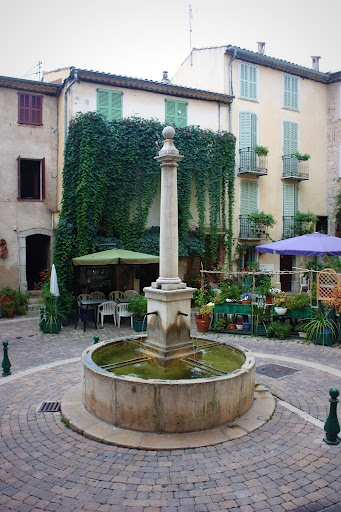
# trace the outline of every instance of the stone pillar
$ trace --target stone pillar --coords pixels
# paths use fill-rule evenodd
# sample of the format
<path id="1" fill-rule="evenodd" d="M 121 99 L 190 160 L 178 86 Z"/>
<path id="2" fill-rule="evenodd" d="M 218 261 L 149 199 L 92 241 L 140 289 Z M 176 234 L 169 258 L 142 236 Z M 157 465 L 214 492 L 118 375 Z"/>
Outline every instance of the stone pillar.
<path id="1" fill-rule="evenodd" d="M 164 128 L 163 133 L 165 139 L 163 147 L 155 159 L 161 163 L 161 192 L 160 215 L 160 252 L 159 269 L 160 275 L 156 282 L 156 287 L 166 290 L 173 290 L 187 287 L 178 276 L 178 208 L 177 185 L 177 162 L 183 158 L 179 153 L 174 144 L 173 140 L 175 133 L 175 129 L 169 126 Z"/>

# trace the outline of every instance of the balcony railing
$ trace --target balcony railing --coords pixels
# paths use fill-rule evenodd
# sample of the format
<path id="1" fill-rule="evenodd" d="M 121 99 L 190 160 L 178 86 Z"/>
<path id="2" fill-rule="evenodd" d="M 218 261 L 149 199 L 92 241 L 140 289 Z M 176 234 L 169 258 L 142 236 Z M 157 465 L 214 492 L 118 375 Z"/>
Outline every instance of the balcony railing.
<path id="1" fill-rule="evenodd" d="M 299 220 L 294 216 L 283 216 L 283 233 L 282 238 L 290 238 L 296 236 L 301 236 L 301 235 L 313 232 L 316 228 L 315 224 L 309 221 L 303 221 Z"/>
<path id="2" fill-rule="evenodd" d="M 305 180 L 309 179 L 309 160 L 299 160 L 296 156 L 292 154 L 293 155 L 286 155 L 282 156 L 283 164 L 283 171 L 282 178 L 285 179 Z"/>
<path id="3" fill-rule="evenodd" d="M 268 171 L 268 160 L 267 156 L 258 156 L 253 148 L 247 147 L 239 150 L 239 165 L 238 174 L 250 174 L 260 176 L 267 175 Z"/>
<path id="4" fill-rule="evenodd" d="M 250 220 L 248 215 L 239 215 L 239 239 L 255 239 L 257 240 L 262 239 L 266 239 L 268 234 L 268 227 L 262 224 L 256 224 Z"/>

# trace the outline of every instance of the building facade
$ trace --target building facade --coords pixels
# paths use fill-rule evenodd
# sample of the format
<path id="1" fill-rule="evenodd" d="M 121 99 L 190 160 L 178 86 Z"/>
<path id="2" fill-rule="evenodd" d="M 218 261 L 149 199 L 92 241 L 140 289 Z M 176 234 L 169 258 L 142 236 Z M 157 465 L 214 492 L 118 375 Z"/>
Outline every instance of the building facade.
<path id="1" fill-rule="evenodd" d="M 290 270 L 303 264 L 300 258 L 275 256 L 255 253 L 254 247 L 262 243 L 300 234 L 313 225 L 307 221 L 311 212 L 317 216 L 316 229 L 334 235 L 335 217 L 333 211 L 336 195 L 339 190 L 340 142 L 340 74 L 322 73 L 318 70 L 319 57 L 313 57 L 311 69 L 266 56 L 264 43 L 258 43 L 258 53 L 231 46 L 194 50 L 172 78 L 171 82 L 194 87 L 201 87 L 235 96 L 230 111 L 230 130 L 237 138 L 236 194 L 234 227 L 236 255 L 242 266 L 247 266 L 247 261 L 257 262 L 269 270 Z M 273 215 L 275 223 L 272 227 L 255 226 L 255 211 Z M 269 153 L 264 156 L 257 153 L 257 146 L 265 146 Z M 291 289 L 296 287 L 289 282 L 281 282 L 282 289 Z"/>
<path id="2" fill-rule="evenodd" d="M 58 179 L 57 154 L 58 150 L 57 105 L 59 90 L 58 85 L 5 77 L 0 77 L 0 110 L 1 114 L 0 133 L 0 167 L 1 195 L 0 199 L 1 225 L 0 237 L 2 250 L 0 260 L 0 288 L 7 285 L 23 291 L 36 288 L 40 280 L 39 272 L 51 264 L 51 252 L 54 234 L 54 212 L 58 211 L 57 190 Z"/>

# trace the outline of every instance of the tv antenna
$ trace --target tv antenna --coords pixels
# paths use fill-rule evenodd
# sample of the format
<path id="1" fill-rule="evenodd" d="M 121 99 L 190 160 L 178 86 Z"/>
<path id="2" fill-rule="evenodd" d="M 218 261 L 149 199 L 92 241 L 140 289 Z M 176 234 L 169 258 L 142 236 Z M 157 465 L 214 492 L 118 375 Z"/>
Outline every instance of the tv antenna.
<path id="1" fill-rule="evenodd" d="M 189 33 L 190 51 L 190 63 L 191 67 L 193 65 L 192 54 L 192 8 L 190 3 L 189 6 Z"/>
<path id="2" fill-rule="evenodd" d="M 29 72 L 24 75 L 24 77 L 35 75 L 38 75 L 38 79 L 40 82 L 41 76 L 41 70 L 42 62 L 39 60 L 36 66 L 29 71 Z M 33 71 L 36 70 L 37 68 L 37 71 Z"/>

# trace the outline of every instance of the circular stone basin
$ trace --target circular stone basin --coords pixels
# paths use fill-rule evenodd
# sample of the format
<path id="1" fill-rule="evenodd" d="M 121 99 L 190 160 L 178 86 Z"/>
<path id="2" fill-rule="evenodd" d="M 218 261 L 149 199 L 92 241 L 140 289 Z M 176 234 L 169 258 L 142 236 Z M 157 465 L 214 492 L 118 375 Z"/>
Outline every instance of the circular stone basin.
<path id="1" fill-rule="evenodd" d="M 207 337 L 203 340 L 192 340 L 198 349 L 202 350 L 202 360 L 181 360 L 176 367 L 165 369 L 142 360 L 136 361 L 136 349 L 143 339 L 131 339 L 103 342 L 86 349 L 82 356 L 83 385 L 82 402 L 86 410 L 100 419 L 120 428 L 142 432 L 163 433 L 180 433 L 206 430 L 226 425 L 247 412 L 252 406 L 254 395 L 255 373 L 255 358 L 249 351 L 235 345 L 219 343 Z"/>

